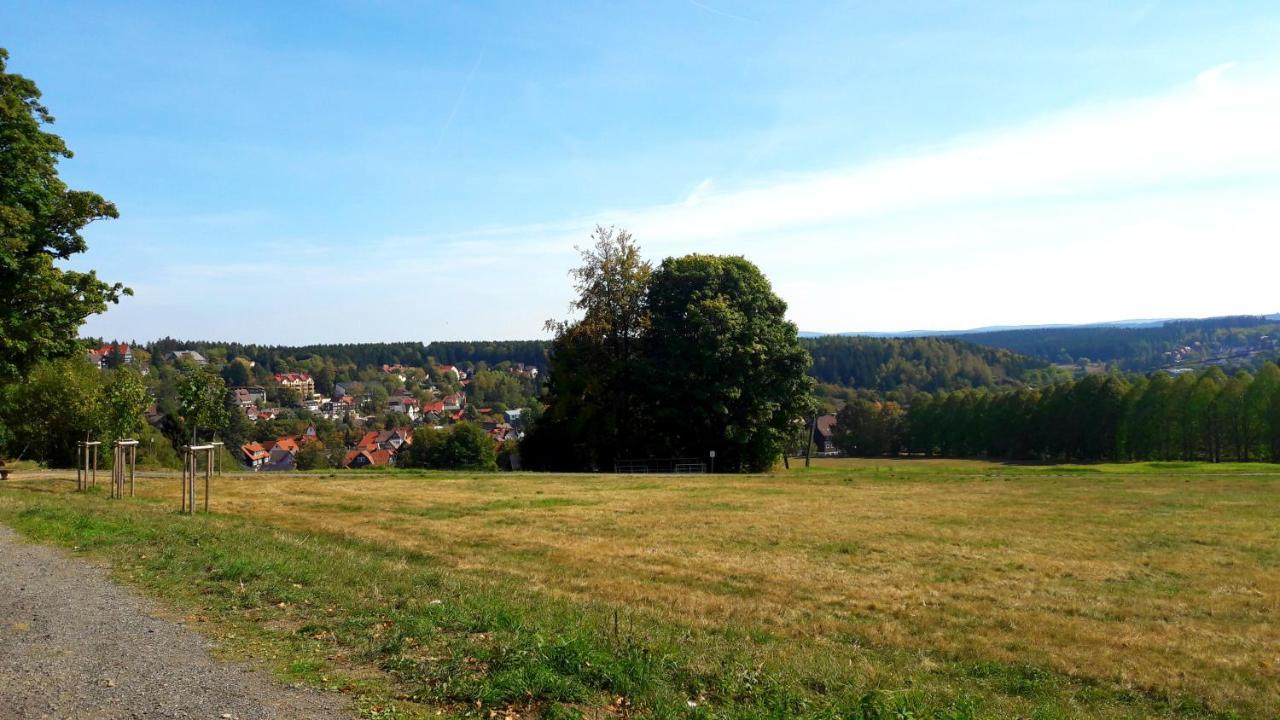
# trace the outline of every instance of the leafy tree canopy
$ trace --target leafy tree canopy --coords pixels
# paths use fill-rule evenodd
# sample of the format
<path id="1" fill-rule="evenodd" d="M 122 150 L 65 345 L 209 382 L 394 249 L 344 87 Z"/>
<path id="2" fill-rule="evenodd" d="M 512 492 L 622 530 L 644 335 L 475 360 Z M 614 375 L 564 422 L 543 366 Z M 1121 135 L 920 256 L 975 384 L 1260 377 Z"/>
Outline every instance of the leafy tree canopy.
<path id="1" fill-rule="evenodd" d="M 811 411 L 809 356 L 799 344 L 796 327 L 784 319 L 786 307 L 760 271 L 744 258 L 697 255 L 667 259 L 655 270 L 642 260 L 630 234 L 598 227 L 593 248 L 583 252 L 583 265 L 572 273 L 579 296 L 573 307 L 583 313 L 578 321 L 550 324 L 558 332 L 551 351 L 551 376 L 545 412 L 531 430 L 521 450 L 529 466 L 550 469 L 610 469 L 617 459 L 691 457 L 706 458 L 714 450 L 717 470 L 765 470 L 779 457 L 785 441 L 792 433 L 794 421 Z"/>
<path id="2" fill-rule="evenodd" d="M 55 120 L 40 100 L 41 94 L 34 82 L 20 75 L 7 72 L 8 53 L 0 47 L 0 287 L 5 288 L 0 294 L 0 382 L 18 379 L 42 359 L 70 355 L 79 348 L 78 331 L 84 320 L 131 291 L 119 284 L 102 282 L 93 271 L 79 272 L 58 267 L 58 263 L 88 249 L 80 231 L 93 220 L 118 217 L 116 207 L 94 192 L 70 190 L 58 175 L 58 162 L 73 155 L 60 137 L 44 129 Z"/>
<path id="3" fill-rule="evenodd" d="M 810 356 L 799 343 L 796 326 L 785 319 L 786 306 L 757 267 L 742 257 L 693 255 L 665 260 L 651 278 L 648 302 L 650 315 L 645 347 L 647 437 L 653 441 L 651 451 L 668 456 L 704 457 L 715 450 L 717 469 L 761 471 L 770 467 L 780 456 L 793 421 L 811 411 Z"/>

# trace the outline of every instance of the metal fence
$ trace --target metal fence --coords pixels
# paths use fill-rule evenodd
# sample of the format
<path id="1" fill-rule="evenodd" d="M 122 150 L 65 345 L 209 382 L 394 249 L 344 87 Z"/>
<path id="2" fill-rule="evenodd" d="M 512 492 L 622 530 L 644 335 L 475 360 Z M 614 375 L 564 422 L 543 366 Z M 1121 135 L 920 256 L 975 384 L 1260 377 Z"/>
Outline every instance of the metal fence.
<path id="1" fill-rule="evenodd" d="M 651 458 L 647 459 L 633 459 L 619 460 L 615 462 L 614 472 L 625 474 L 664 473 L 667 474 L 699 474 L 707 472 L 707 464 L 698 458 Z"/>

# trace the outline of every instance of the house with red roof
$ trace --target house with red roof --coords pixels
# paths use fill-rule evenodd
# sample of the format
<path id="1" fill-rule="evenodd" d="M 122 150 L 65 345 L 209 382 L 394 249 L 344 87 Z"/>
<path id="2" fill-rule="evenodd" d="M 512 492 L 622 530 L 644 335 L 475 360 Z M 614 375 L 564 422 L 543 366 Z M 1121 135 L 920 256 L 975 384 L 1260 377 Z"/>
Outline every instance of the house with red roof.
<path id="1" fill-rule="evenodd" d="M 353 450 L 347 453 L 342 463 L 342 467 L 350 469 L 357 469 L 367 467 L 385 467 L 394 465 L 395 453 L 389 450 L 381 449 L 374 450 Z"/>
<path id="2" fill-rule="evenodd" d="M 302 399 L 310 398 L 315 393 L 315 386 L 314 381 L 308 373 L 291 373 L 278 373 L 274 375 L 275 382 L 282 387 L 297 391 Z"/>
<path id="3" fill-rule="evenodd" d="M 101 369 L 107 369 L 110 365 L 110 359 L 114 351 L 118 356 L 121 364 L 130 364 L 134 361 L 130 345 L 122 344 L 104 344 L 96 349 L 88 351 L 88 360 Z"/>
<path id="4" fill-rule="evenodd" d="M 251 442 L 241 446 L 242 460 L 250 469 L 257 470 L 268 462 L 270 455 L 269 451 L 262 445 L 256 442 Z"/>
<path id="5" fill-rule="evenodd" d="M 388 412 L 400 413 L 408 416 L 411 421 L 416 421 L 421 415 L 420 403 L 418 399 L 407 393 L 401 392 L 393 396 L 388 399 Z"/>

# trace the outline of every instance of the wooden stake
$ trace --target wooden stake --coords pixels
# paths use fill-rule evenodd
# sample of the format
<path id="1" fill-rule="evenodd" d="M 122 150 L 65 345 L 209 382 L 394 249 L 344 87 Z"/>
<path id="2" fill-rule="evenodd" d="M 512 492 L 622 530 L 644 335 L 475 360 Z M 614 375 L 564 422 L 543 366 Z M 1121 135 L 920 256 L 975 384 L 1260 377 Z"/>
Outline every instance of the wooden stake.
<path id="1" fill-rule="evenodd" d="M 212 471 L 212 467 L 214 462 L 214 449 L 211 448 L 207 453 L 206 458 L 204 496 L 204 512 L 209 513 L 209 499 L 210 479 Z"/>
<path id="2" fill-rule="evenodd" d="M 188 449 L 184 456 L 184 477 L 183 496 L 184 512 L 188 512 L 187 504 L 190 492 L 189 487 L 190 478 L 192 473 L 191 466 L 192 457 L 191 453 Z"/>

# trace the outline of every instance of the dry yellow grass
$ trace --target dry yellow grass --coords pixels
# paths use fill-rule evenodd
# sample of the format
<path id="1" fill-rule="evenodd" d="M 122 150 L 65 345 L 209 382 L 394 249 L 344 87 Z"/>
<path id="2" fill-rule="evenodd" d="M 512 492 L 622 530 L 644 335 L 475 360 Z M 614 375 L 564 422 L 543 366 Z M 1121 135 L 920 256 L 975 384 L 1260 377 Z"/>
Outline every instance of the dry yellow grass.
<path id="1" fill-rule="evenodd" d="M 1280 702 L 1280 476 L 1042 471 L 1005 472 L 990 464 L 818 462 L 821 471 L 765 477 L 343 474 L 294 476 L 240 475 L 215 480 L 213 509 L 292 529 L 320 530 L 432 554 L 464 571 L 517 577 L 543 592 L 622 604 L 684 623 L 754 628 L 782 638 L 781 650 L 799 655 L 849 643 L 924 651 L 945 658 L 1023 663 L 1138 688 L 1198 698 L 1212 707 L 1262 714 Z M 143 479 L 141 493 L 177 499 L 177 479 Z"/>

